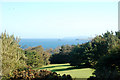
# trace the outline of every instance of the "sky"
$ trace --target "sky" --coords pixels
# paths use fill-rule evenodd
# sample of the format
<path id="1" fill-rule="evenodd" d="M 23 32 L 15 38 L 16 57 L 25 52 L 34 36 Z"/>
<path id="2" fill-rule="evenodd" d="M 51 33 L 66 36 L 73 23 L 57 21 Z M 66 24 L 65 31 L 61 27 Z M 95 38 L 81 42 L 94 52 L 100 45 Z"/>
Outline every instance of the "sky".
<path id="1" fill-rule="evenodd" d="M 0 28 L 0 32 L 4 32 L 6 30 L 9 34 L 13 34 L 21 38 L 61 38 L 79 36 L 86 36 L 90 37 L 104 33 L 108 30 L 109 31 L 117 31 L 118 29 L 118 2 L 114 0 L 109 0 L 104 1 L 100 0 L 96 1 L 92 0 L 86 1 L 88 0 L 82 1 L 84 0 L 79 1 L 77 0 L 71 1 L 73 0 L 67 1 L 69 0 L 56 1 L 52 0 L 38 1 L 24 1 L 20 0 L 16 1 L 12 0 L 10 1 L 6 0 L 2 0 L 2 1 L 0 4 L 0 22 L 1 27 Z"/>

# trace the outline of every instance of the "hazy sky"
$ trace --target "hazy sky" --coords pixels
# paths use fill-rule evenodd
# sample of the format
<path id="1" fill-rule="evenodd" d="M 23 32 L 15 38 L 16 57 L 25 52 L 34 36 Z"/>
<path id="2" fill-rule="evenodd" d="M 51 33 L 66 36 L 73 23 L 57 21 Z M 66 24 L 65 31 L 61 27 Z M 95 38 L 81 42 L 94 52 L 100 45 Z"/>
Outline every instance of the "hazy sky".
<path id="1" fill-rule="evenodd" d="M 103 2 L 105 1 L 97 2 L 92 1 L 90 2 L 86 1 L 76 2 L 78 1 L 68 2 L 69 1 L 63 2 L 53 2 L 55 1 L 49 2 L 5 2 L 1 2 L 1 13 L 1 22 L 3 23 L 0 23 L 2 27 L 0 30 L 2 32 L 6 31 L 5 30 L 10 34 L 14 34 L 15 36 L 19 36 L 22 38 L 61 38 L 65 37 L 82 36 L 93 36 L 96 34 L 101 34 L 107 31 L 117 31 L 118 29 L 118 3 L 111 0 L 109 3 L 109 1 Z"/>

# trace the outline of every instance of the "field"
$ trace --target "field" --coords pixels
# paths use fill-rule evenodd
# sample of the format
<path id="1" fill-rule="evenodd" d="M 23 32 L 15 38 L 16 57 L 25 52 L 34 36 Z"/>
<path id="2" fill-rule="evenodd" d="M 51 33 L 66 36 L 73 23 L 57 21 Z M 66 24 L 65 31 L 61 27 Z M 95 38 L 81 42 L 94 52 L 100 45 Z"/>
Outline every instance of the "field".
<path id="1" fill-rule="evenodd" d="M 62 75 L 63 74 L 69 74 L 73 77 L 71 78 L 89 78 L 91 76 L 94 71 L 94 69 L 87 68 L 83 68 L 79 69 L 73 67 L 68 64 L 49 64 L 51 65 L 44 66 L 41 68 L 34 68 L 37 69 L 42 69 L 51 71 L 56 72 Z"/>

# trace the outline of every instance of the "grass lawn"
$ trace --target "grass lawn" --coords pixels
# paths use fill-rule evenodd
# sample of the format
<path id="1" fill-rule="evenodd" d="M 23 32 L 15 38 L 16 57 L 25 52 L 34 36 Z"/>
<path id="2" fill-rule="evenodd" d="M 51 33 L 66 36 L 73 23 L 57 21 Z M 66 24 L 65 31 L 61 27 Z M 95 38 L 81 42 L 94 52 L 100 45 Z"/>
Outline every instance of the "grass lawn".
<path id="1" fill-rule="evenodd" d="M 68 64 L 49 64 L 51 65 L 44 66 L 41 68 L 34 68 L 37 69 L 42 69 L 50 71 L 56 72 L 62 75 L 63 74 L 69 74 L 73 77 L 71 78 L 89 78 L 92 74 L 94 71 L 94 70 L 89 68 L 85 68 L 77 69 L 73 67 Z"/>

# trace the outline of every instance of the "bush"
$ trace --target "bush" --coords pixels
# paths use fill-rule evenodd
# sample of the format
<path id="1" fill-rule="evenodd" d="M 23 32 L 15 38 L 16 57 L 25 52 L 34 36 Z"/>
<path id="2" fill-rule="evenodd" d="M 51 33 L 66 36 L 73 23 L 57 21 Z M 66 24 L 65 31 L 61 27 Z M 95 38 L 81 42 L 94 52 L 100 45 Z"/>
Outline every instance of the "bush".
<path id="1" fill-rule="evenodd" d="M 60 74 L 55 73 L 57 72 L 53 72 L 45 70 L 33 70 L 29 67 L 26 69 L 22 70 L 22 71 L 18 69 L 14 71 L 12 76 L 11 76 L 6 80 L 22 80 L 20 79 L 25 80 L 72 80 L 72 77 L 69 75 L 65 75 L 65 74 L 61 76 L 60 75 Z"/>

